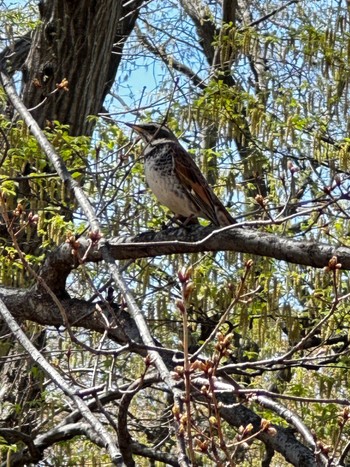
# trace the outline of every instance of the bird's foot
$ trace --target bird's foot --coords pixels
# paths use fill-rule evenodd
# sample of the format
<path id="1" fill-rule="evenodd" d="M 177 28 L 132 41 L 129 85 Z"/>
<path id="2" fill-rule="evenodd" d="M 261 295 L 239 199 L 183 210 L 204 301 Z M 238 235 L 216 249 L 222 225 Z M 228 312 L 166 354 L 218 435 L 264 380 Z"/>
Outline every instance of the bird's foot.
<path id="1" fill-rule="evenodd" d="M 162 225 L 162 230 L 164 230 L 170 227 L 174 224 L 180 227 L 185 228 L 192 225 L 198 225 L 199 223 L 198 218 L 192 215 L 187 217 L 179 215 L 175 215 L 171 217 L 167 223 Z"/>
<path id="2" fill-rule="evenodd" d="M 190 217 L 179 216 L 181 217 L 182 227 L 184 227 L 192 225 L 198 225 L 199 223 L 198 219 L 196 216 L 192 215 L 188 216 Z"/>

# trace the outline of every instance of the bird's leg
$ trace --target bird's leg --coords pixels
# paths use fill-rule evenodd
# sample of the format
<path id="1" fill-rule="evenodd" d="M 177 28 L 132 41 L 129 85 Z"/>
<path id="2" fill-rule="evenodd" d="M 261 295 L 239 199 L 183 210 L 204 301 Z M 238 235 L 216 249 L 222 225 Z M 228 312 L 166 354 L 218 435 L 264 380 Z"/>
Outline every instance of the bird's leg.
<path id="1" fill-rule="evenodd" d="M 190 226 L 191 225 L 198 225 L 199 223 L 198 219 L 195 215 L 191 215 L 187 217 L 181 216 L 180 215 L 182 223 L 182 227 Z"/>
<path id="2" fill-rule="evenodd" d="M 165 230 L 170 227 L 175 223 L 176 225 L 180 225 L 183 224 L 179 222 L 177 214 L 173 216 L 167 216 L 168 218 L 168 222 L 164 223 L 162 223 L 162 230 Z"/>
<path id="3" fill-rule="evenodd" d="M 198 225 L 199 223 L 197 216 L 191 215 L 187 217 L 177 214 L 176 214 L 170 218 L 168 222 L 164 225 L 163 225 L 162 229 L 165 229 L 169 227 L 173 224 L 175 224 L 179 226 L 180 227 L 186 227 L 192 225 Z"/>

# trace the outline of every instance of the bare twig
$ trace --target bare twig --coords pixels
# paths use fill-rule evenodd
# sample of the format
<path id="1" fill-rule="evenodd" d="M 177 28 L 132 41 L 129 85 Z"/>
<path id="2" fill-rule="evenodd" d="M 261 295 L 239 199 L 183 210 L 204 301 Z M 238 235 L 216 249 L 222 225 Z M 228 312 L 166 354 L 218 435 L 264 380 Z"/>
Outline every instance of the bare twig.
<path id="1" fill-rule="evenodd" d="M 269 13 L 263 16 L 252 22 L 246 26 L 239 30 L 242 32 L 251 27 L 253 27 L 265 21 L 271 17 L 282 11 L 289 6 L 300 2 L 300 0 L 290 0 L 290 1 L 277 8 L 273 10 Z"/>
<path id="2" fill-rule="evenodd" d="M 234 298 L 229 306 L 222 316 L 210 335 L 198 350 L 192 355 L 191 360 L 193 361 L 202 353 L 204 349 L 215 337 L 218 331 L 222 325 L 227 319 L 230 313 L 234 308 L 234 307 L 239 301 L 244 291 L 244 287 L 253 262 L 250 259 L 246 262 L 244 274 L 239 284 L 238 289 Z"/>

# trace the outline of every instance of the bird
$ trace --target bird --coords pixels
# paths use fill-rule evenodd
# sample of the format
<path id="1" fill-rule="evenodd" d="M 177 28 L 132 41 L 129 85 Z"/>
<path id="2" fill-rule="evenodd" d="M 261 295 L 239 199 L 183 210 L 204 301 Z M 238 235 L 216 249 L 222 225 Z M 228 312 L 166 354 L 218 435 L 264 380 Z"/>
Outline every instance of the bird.
<path id="1" fill-rule="evenodd" d="M 180 143 L 174 134 L 167 126 L 157 123 L 127 123 L 127 125 L 140 135 L 145 145 L 143 152 L 144 156 L 144 167 L 147 184 L 160 203 L 168 208 L 180 219 L 185 219 L 185 224 L 193 222 L 194 218 L 205 218 L 218 227 L 232 225 L 237 223 L 215 194 L 193 159 Z"/>

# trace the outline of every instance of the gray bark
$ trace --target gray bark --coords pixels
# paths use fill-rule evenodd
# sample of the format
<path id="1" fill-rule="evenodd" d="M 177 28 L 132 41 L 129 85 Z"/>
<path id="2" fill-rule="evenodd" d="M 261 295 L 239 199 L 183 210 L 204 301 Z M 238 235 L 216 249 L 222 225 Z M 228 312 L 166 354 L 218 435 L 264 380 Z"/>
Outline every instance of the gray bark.
<path id="1" fill-rule="evenodd" d="M 142 0 L 133 1 L 129 7 L 123 7 L 122 0 L 102 0 L 94 3 L 86 0 L 73 1 L 69 0 L 40 1 L 39 7 L 41 24 L 34 33 L 29 53 L 23 68 L 23 101 L 28 108 L 37 108 L 32 111 L 32 115 L 42 128 L 46 122 L 56 120 L 63 124 L 69 124 L 71 135 L 91 135 L 94 124 L 86 119 L 90 115 L 95 115 L 100 112 L 105 98 L 112 84 L 121 59 L 123 46 L 135 23 Z M 68 81 L 69 92 L 62 90 L 51 94 L 65 77 Z"/>

